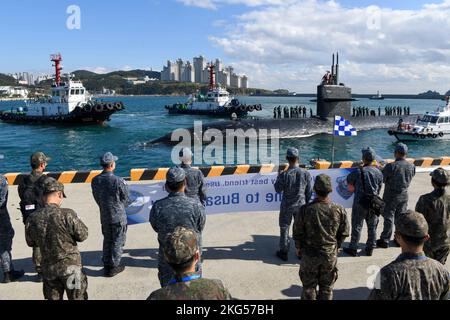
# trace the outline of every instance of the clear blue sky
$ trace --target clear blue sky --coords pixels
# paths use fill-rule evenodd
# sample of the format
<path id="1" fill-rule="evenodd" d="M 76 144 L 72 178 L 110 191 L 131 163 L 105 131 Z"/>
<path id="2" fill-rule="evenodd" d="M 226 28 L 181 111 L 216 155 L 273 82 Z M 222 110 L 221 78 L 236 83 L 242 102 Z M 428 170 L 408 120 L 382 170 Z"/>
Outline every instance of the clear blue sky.
<path id="1" fill-rule="evenodd" d="M 25 0 L 19 1 L 5 0 L 1 2 L 0 15 L 0 28 L 2 32 L 0 56 L 0 72 L 5 73 L 23 71 L 41 72 L 52 70 L 48 57 L 50 53 L 59 52 L 63 54 L 65 70 L 101 67 L 109 69 L 118 69 L 128 66 L 135 68 L 153 68 L 159 71 L 167 59 L 190 58 L 201 53 L 210 58 L 218 57 L 228 61 L 221 49 L 213 46 L 208 39 L 209 36 L 221 35 L 224 31 L 221 27 L 214 26 L 214 21 L 221 20 L 235 21 L 233 17 L 252 9 L 244 5 L 221 5 L 220 10 L 210 10 L 184 5 L 174 0 L 130 0 L 126 1 L 86 0 Z M 387 1 L 383 0 L 374 1 L 364 0 L 338 0 L 342 5 L 350 7 L 357 6 L 366 6 L 372 4 L 393 8 L 416 9 L 425 3 L 440 2 L 436 0 L 416 0 L 412 1 L 400 0 Z M 81 30 L 67 30 L 66 25 L 67 15 L 66 10 L 70 4 L 77 4 L 81 9 Z"/>

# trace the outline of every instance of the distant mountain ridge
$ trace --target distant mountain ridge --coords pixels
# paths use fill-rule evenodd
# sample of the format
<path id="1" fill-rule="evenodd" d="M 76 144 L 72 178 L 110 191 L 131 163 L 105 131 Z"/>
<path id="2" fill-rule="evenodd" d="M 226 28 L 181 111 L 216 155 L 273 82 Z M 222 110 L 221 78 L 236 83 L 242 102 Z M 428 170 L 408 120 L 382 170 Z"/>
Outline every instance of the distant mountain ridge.
<path id="1" fill-rule="evenodd" d="M 0 73 L 0 86 L 15 86 L 17 83 L 16 79 L 13 78 L 13 77 Z"/>

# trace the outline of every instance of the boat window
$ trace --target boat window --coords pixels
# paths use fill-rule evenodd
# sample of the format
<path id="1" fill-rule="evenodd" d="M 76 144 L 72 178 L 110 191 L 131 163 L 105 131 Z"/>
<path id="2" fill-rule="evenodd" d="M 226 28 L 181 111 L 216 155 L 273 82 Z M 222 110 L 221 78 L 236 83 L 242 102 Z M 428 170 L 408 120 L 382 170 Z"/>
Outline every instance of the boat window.
<path id="1" fill-rule="evenodd" d="M 78 95 L 80 94 L 80 90 L 78 89 L 77 89 L 75 94 Z"/>
<path id="2" fill-rule="evenodd" d="M 71 95 L 74 95 L 75 94 L 75 90 L 73 88 L 71 91 Z"/>
<path id="3" fill-rule="evenodd" d="M 423 122 L 427 122 L 431 123 L 436 124 L 439 118 L 440 117 L 428 115 L 425 115 L 422 120 Z"/>
<path id="4" fill-rule="evenodd" d="M 84 89 L 81 89 L 80 92 L 81 95 L 85 94 L 84 93 Z"/>

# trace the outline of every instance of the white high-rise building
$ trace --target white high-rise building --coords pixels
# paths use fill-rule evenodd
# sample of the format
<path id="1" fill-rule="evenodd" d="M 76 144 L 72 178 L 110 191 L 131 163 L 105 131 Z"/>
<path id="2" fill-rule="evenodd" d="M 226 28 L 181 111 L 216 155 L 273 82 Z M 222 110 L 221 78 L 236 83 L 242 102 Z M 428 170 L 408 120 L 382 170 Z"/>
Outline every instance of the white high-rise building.
<path id="1" fill-rule="evenodd" d="M 195 78 L 195 82 L 198 83 L 204 83 L 204 76 L 203 72 L 207 66 L 207 63 L 205 57 L 204 58 L 201 54 L 199 57 L 194 57 L 193 62 L 194 66 Z"/>
<path id="2" fill-rule="evenodd" d="M 249 88 L 248 77 L 245 75 L 243 75 L 241 79 L 241 88 L 247 89 Z"/>
<path id="3" fill-rule="evenodd" d="M 178 64 L 174 63 L 170 61 L 167 61 L 167 66 L 164 67 L 162 72 L 161 73 L 161 81 L 179 81 L 179 75 Z"/>
<path id="4" fill-rule="evenodd" d="M 231 74 L 230 85 L 232 87 L 237 88 L 241 88 L 241 77 L 239 75 L 235 74 Z"/>

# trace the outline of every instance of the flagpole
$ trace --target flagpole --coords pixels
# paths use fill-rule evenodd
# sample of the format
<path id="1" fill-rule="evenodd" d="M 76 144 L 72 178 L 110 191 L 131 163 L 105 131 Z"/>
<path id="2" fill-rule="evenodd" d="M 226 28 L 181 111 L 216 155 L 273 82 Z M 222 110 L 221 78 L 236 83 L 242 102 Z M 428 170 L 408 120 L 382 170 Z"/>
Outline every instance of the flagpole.
<path id="1" fill-rule="evenodd" d="M 332 126 L 332 155 L 331 162 L 331 166 L 332 168 L 334 163 L 335 157 L 335 131 L 334 131 L 336 120 L 336 115 L 334 115 Z"/>

